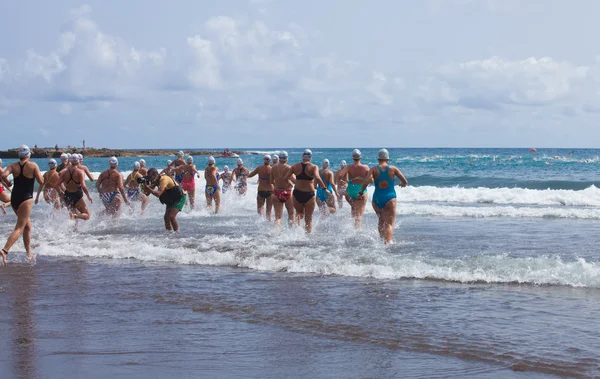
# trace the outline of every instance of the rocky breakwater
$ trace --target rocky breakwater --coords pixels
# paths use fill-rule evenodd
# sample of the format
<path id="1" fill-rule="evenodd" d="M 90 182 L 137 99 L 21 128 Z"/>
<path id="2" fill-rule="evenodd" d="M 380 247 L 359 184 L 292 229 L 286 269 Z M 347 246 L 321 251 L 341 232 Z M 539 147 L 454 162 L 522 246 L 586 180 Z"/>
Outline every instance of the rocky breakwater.
<path id="1" fill-rule="evenodd" d="M 65 149 L 45 148 L 31 148 L 32 158 L 59 158 L 62 153 L 78 153 L 83 154 L 86 158 L 101 157 L 109 157 L 113 156 L 120 157 L 164 156 L 173 156 L 177 154 L 178 150 L 148 149 L 135 150 L 121 149 L 97 148 L 89 148 L 83 149 L 79 148 Z M 223 151 L 195 150 L 185 151 L 186 155 L 201 156 L 220 156 Z M 18 158 L 17 149 L 10 149 L 5 151 L 0 151 L 0 158 Z M 232 151 L 239 155 L 247 153 L 239 151 Z"/>

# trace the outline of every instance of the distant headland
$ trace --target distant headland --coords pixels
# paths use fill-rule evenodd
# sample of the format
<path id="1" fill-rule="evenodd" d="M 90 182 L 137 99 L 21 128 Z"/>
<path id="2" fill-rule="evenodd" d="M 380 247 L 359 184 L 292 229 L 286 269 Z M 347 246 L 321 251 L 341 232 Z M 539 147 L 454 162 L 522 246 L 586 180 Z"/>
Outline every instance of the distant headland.
<path id="1" fill-rule="evenodd" d="M 113 156 L 118 157 L 158 156 L 172 156 L 177 155 L 178 150 L 152 149 L 142 149 L 138 150 L 126 149 L 94 148 L 89 147 L 83 148 L 69 148 L 65 149 L 57 148 L 39 148 L 35 147 L 31 148 L 32 158 L 60 158 L 62 153 L 79 153 L 83 155 L 87 158 L 100 157 L 109 157 Z M 186 155 L 199 156 L 207 156 L 212 155 L 217 157 L 222 155 L 224 151 L 194 150 L 185 151 Z M 0 151 L 0 158 L 18 158 L 17 149 L 8 149 L 10 150 Z M 231 153 L 241 155 L 250 153 L 241 151 L 231 151 Z"/>

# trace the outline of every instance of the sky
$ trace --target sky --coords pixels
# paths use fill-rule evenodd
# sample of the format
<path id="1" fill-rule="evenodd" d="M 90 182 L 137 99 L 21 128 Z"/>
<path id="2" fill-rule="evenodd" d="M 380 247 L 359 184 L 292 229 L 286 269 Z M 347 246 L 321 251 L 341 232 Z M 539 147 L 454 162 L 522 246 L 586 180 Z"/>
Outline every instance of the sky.
<path id="1" fill-rule="evenodd" d="M 173 0 L 87 1 L 55 0 L 46 2 L 0 0 L 0 149 L 26 144 L 42 146 L 82 146 L 122 148 L 301 147 L 538 147 L 592 148 L 600 146 L 600 50 L 594 40 L 600 33 L 600 2 L 593 0 L 375 0 L 367 2 L 362 0 L 231 0 L 225 1 Z"/>

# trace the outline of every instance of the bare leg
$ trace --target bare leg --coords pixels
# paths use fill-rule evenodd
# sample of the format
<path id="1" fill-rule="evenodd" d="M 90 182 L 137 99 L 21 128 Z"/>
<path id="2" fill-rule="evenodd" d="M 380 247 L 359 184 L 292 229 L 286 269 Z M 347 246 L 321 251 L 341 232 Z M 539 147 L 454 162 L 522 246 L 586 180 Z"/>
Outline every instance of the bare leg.
<path id="1" fill-rule="evenodd" d="M 31 211 L 33 204 L 33 199 L 29 199 L 20 204 L 18 209 L 14 212 L 17 216 L 17 222 L 13 231 L 9 236 L 3 248 L 7 253 L 10 249 L 16 242 L 24 233 L 27 228 L 28 230 L 28 236 L 23 235 L 23 239 L 28 256 L 30 255 L 30 251 L 29 242 L 31 225 L 30 218 Z"/>
<path id="2" fill-rule="evenodd" d="M 141 207 L 141 214 L 143 214 L 149 202 L 149 198 L 144 194 L 140 194 L 138 197 L 142 204 Z"/>
<path id="3" fill-rule="evenodd" d="M 309 200 L 309 201 L 305 203 L 304 207 L 304 211 L 305 225 L 306 233 L 311 233 L 312 231 L 312 220 L 314 211 L 316 204 L 315 196 Z"/>
<path id="4" fill-rule="evenodd" d="M 266 217 L 267 221 L 271 222 L 271 216 L 273 205 L 273 194 L 266 199 Z"/>
<path id="5" fill-rule="evenodd" d="M 258 195 L 257 196 L 257 210 L 258 214 L 262 217 L 263 215 L 264 199 L 262 196 Z"/>
<path id="6" fill-rule="evenodd" d="M 195 207 L 195 189 L 192 189 L 188 191 L 188 196 L 190 204 L 191 209 L 193 210 Z"/>
<path id="7" fill-rule="evenodd" d="M 382 211 L 383 227 L 383 237 L 386 244 L 392 243 L 393 237 L 393 231 L 395 222 L 396 210 L 396 199 L 392 199 L 387 203 Z"/>
<path id="8" fill-rule="evenodd" d="M 384 238 L 383 231 L 384 219 L 382 214 L 382 210 L 378 208 L 375 204 L 376 203 L 372 203 L 373 208 L 378 217 L 378 231 L 381 239 L 382 238 L 383 239 Z"/>
<path id="9" fill-rule="evenodd" d="M 362 222 L 362 220 L 366 206 L 367 201 L 366 198 L 361 199 L 353 200 L 351 204 L 351 209 L 352 217 L 354 218 L 355 222 L 355 227 L 358 231 L 359 230 Z"/>
<path id="10" fill-rule="evenodd" d="M 288 226 L 291 228 L 294 224 L 294 206 L 293 201 L 290 197 L 285 203 L 285 205 L 288 215 Z"/>
<path id="11" fill-rule="evenodd" d="M 220 189 L 214 193 L 215 207 L 215 214 L 219 214 L 218 213 L 220 209 Z"/>
<path id="12" fill-rule="evenodd" d="M 164 219 L 165 227 L 167 231 L 171 231 L 172 230 L 170 214 L 170 210 L 167 206 L 165 210 Z"/>
<path id="13" fill-rule="evenodd" d="M 298 202 L 294 196 L 293 201 L 293 205 L 295 209 L 296 213 L 296 218 L 298 227 L 302 226 L 301 225 L 301 220 L 304 216 L 304 204 Z"/>
<path id="14" fill-rule="evenodd" d="M 87 206 L 84 200 L 83 199 L 79 200 L 75 207 L 77 211 L 81 212 L 77 215 L 74 208 L 73 210 L 74 214 L 73 212 L 74 217 L 72 218 L 87 220 L 89 220 L 90 216 Z"/>
<path id="15" fill-rule="evenodd" d="M 207 208 L 211 208 L 212 206 L 212 196 L 210 196 L 205 190 L 206 206 Z"/>
<path id="16" fill-rule="evenodd" d="M 179 210 L 172 208 L 167 211 L 171 226 L 175 232 L 179 231 L 179 226 L 176 217 L 179 212 Z"/>
<path id="17" fill-rule="evenodd" d="M 335 199 L 333 195 L 330 195 L 326 201 L 326 203 L 328 210 L 329 214 L 333 214 L 336 213 L 336 208 Z"/>
<path id="18" fill-rule="evenodd" d="M 273 204 L 275 216 L 275 224 L 278 228 L 280 227 L 283 213 L 283 209 L 284 205 L 281 201 L 277 200 L 273 203 Z"/>

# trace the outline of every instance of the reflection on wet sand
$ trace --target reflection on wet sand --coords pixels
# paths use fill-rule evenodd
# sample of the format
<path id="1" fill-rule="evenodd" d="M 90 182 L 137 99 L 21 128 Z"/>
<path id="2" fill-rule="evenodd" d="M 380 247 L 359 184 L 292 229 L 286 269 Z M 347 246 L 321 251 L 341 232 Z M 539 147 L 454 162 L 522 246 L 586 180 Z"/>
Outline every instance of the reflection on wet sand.
<path id="1" fill-rule="evenodd" d="M 11 300 L 12 316 L 10 323 L 12 331 L 12 364 L 14 377 L 19 378 L 34 378 L 39 377 L 36 362 L 36 348 L 37 332 L 35 324 L 34 305 L 34 293 L 36 286 L 36 271 L 34 267 L 29 265 L 15 265 L 10 268 L 10 272 L 3 275 L 7 281 L 7 289 Z"/>

